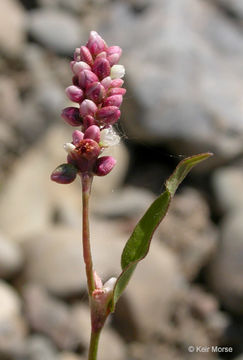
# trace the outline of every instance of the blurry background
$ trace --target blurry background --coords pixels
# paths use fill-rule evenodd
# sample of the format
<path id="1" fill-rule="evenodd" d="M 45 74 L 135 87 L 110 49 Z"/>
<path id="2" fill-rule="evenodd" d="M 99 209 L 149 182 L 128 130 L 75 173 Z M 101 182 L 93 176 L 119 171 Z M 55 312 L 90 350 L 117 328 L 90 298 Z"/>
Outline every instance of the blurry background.
<path id="1" fill-rule="evenodd" d="M 81 212 L 81 193 L 78 181 L 66 187 L 49 182 L 49 174 L 56 166 L 65 161 L 64 143 L 70 140 L 72 129 L 59 118 L 62 108 L 69 105 L 63 89 L 71 83 L 70 61 L 75 47 L 85 44 L 90 30 L 97 30 L 109 45 L 120 45 L 123 49 L 122 63 L 126 66 L 125 86 L 128 90 L 122 108 L 122 116 L 118 129 L 123 142 L 113 150 L 119 163 L 108 177 L 95 179 L 92 203 L 92 241 L 96 268 L 104 280 L 119 273 L 119 261 L 121 250 L 134 225 L 149 204 L 163 190 L 163 183 L 177 163 L 186 156 L 205 151 L 213 151 L 215 156 L 194 170 L 181 187 L 164 222 L 156 232 L 148 258 L 141 264 L 105 329 L 101 339 L 100 360 L 243 359 L 243 90 L 243 2 L 239 0 L 34 0 L 0 0 L 0 164 L 0 360 L 83 360 L 87 351 L 89 332 L 89 318 L 80 240 Z M 189 346 L 232 346 L 234 353 L 188 352 Z"/>

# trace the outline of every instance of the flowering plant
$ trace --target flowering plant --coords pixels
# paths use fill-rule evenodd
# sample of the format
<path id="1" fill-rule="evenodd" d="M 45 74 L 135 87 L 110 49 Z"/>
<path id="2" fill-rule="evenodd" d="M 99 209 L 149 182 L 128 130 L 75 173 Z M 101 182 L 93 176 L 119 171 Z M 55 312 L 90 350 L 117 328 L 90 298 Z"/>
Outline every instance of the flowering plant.
<path id="1" fill-rule="evenodd" d="M 172 199 L 177 188 L 193 166 L 213 155 L 209 153 L 201 154 L 187 158 L 181 161 L 165 184 L 165 190 L 152 204 L 138 223 L 124 248 L 121 258 L 121 275 L 117 278 L 111 278 L 103 284 L 93 267 L 90 243 L 89 220 L 89 203 L 92 181 L 94 176 L 105 176 L 112 170 L 117 161 L 112 156 L 102 156 L 103 150 L 119 143 L 119 137 L 112 127 L 118 120 L 121 114 L 119 108 L 126 90 L 122 88 L 125 71 L 124 67 L 118 64 L 122 51 L 120 47 L 116 46 L 109 47 L 96 31 L 91 31 L 89 39 L 86 45 L 76 49 L 74 53 L 74 59 L 70 64 L 74 75 L 72 80 L 73 84 L 66 89 L 66 94 L 71 101 L 77 103 L 79 107 L 68 107 L 63 110 L 62 117 L 70 126 L 81 127 L 81 130 L 75 130 L 72 135 L 72 142 L 64 144 L 64 148 L 67 152 L 67 163 L 58 166 L 51 175 L 52 180 L 61 184 L 67 184 L 73 182 L 78 174 L 81 179 L 82 186 L 83 222 L 82 234 L 83 246 L 83 255 L 86 268 L 87 282 L 91 315 L 91 332 L 89 354 L 89 360 L 96 360 L 100 333 L 109 314 L 114 311 L 117 302 L 129 281 L 137 265 L 148 253 L 153 233 L 166 214 Z"/>

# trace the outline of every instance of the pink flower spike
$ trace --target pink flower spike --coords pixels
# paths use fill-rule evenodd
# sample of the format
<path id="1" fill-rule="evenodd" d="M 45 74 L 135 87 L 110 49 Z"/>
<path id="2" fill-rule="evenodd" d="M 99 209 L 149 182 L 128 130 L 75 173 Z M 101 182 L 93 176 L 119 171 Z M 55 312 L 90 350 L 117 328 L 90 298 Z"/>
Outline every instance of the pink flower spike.
<path id="1" fill-rule="evenodd" d="M 116 95 L 125 95 L 126 91 L 126 89 L 124 88 L 111 88 L 109 91 L 109 96 Z"/>
<path id="2" fill-rule="evenodd" d="M 107 58 L 111 66 L 117 64 L 120 58 L 122 53 L 122 49 L 118 46 L 112 46 L 107 49 Z"/>
<path id="3" fill-rule="evenodd" d="M 76 146 L 78 146 L 82 140 L 83 140 L 84 136 L 83 132 L 79 131 L 80 130 L 75 130 L 72 135 L 73 143 Z"/>
<path id="4" fill-rule="evenodd" d="M 101 80 L 108 76 L 110 73 L 110 66 L 109 61 L 105 58 L 101 57 L 97 57 L 95 61 L 92 70 L 93 68 L 93 71 Z"/>
<path id="5" fill-rule="evenodd" d="M 87 63 L 82 61 L 77 61 L 79 62 L 71 62 L 71 68 L 74 74 L 79 74 L 81 71 L 87 69 L 85 70 L 90 70 L 91 68 Z"/>
<path id="6" fill-rule="evenodd" d="M 100 103 L 102 101 L 106 94 L 105 88 L 102 86 L 100 82 L 95 82 L 87 86 L 86 92 L 85 94 L 87 98 L 88 98 L 96 103 Z"/>
<path id="7" fill-rule="evenodd" d="M 117 106 L 107 106 L 102 108 L 97 111 L 97 118 L 107 125 L 111 125 L 115 123 L 119 118 L 121 113 Z"/>
<path id="8" fill-rule="evenodd" d="M 84 129 L 86 129 L 91 126 L 95 124 L 95 120 L 93 116 L 89 115 L 88 115 L 84 117 L 83 120 L 83 125 Z"/>
<path id="9" fill-rule="evenodd" d="M 111 156 L 104 156 L 97 159 L 95 167 L 94 172 L 97 176 L 104 176 L 108 174 L 114 167 L 116 163 L 116 160 Z"/>
<path id="10" fill-rule="evenodd" d="M 79 76 L 79 84 L 82 89 L 86 89 L 88 85 L 92 84 L 90 83 L 98 82 L 99 80 L 95 73 L 91 72 L 93 71 L 88 70 L 84 69 L 86 70 L 81 71 L 78 76 Z"/>
<path id="11" fill-rule="evenodd" d="M 79 109 L 74 107 L 68 107 L 64 109 L 63 110 L 61 116 L 69 125 L 74 126 L 78 126 L 82 125 L 82 119 L 80 118 Z"/>
<path id="12" fill-rule="evenodd" d="M 88 99 L 86 99 L 81 103 L 80 108 L 80 115 L 84 117 L 84 116 L 89 115 L 94 116 L 97 110 L 97 108 L 96 104 L 92 101 Z"/>
<path id="13" fill-rule="evenodd" d="M 91 31 L 90 34 L 90 36 L 87 45 L 86 45 L 92 55 L 96 55 L 103 51 L 107 48 L 107 46 L 105 42 L 99 34 L 95 31 Z"/>
<path id="14" fill-rule="evenodd" d="M 76 102 L 78 103 L 82 101 L 84 97 L 83 91 L 78 87 L 74 85 L 70 85 L 72 86 L 67 87 L 65 91 L 66 93 L 66 94 L 71 101 Z"/>
<path id="15" fill-rule="evenodd" d="M 91 139 L 97 142 L 98 144 L 100 141 L 100 130 L 98 126 L 94 125 L 93 125 L 89 127 L 88 128 L 85 132 L 84 135 L 84 139 Z"/>
<path id="16" fill-rule="evenodd" d="M 110 76 L 108 76 L 104 78 L 101 82 L 101 84 L 105 87 L 103 88 L 108 89 L 111 85 L 112 81 Z"/>
<path id="17" fill-rule="evenodd" d="M 115 79 L 111 81 L 111 85 L 109 85 L 113 88 L 118 88 L 122 86 L 124 82 L 122 79 Z"/>
<path id="18" fill-rule="evenodd" d="M 93 62 L 93 59 L 91 54 L 89 50 L 86 46 L 81 46 L 80 51 L 80 57 L 81 61 L 83 61 L 87 63 L 88 65 L 92 66 Z"/>
<path id="19" fill-rule="evenodd" d="M 105 99 L 104 104 L 104 106 L 113 106 L 120 107 L 121 104 L 123 99 L 122 95 L 113 95 Z"/>

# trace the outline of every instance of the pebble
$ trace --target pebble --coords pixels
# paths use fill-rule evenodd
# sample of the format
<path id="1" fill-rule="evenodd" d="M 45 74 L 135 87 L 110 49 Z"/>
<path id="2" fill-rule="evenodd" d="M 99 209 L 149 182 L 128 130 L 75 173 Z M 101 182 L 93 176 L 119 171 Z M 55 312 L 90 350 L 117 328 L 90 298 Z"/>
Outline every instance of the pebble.
<path id="1" fill-rule="evenodd" d="M 19 1 L 13 0 L 1 0 L 0 5 L 0 48 L 7 57 L 15 58 L 19 56 L 23 51 L 25 38 L 26 16 L 22 7 Z"/>
<path id="2" fill-rule="evenodd" d="M 168 214 L 159 226 L 158 231 L 161 242 L 165 243 L 178 257 L 179 262 L 184 275 L 190 280 L 194 279 L 208 262 L 216 250 L 218 239 L 218 233 L 210 218 L 210 212 L 207 204 L 199 192 L 191 188 L 187 188 L 181 193 L 175 196 L 171 204 Z"/>
<path id="3" fill-rule="evenodd" d="M 56 295 L 67 297 L 75 294 L 79 294 L 86 289 L 86 279 L 82 256 L 81 232 L 80 229 L 69 228 L 62 226 L 57 226 L 50 228 L 41 234 L 37 235 L 31 237 L 23 243 L 23 249 L 26 260 L 26 265 L 23 272 L 23 280 L 36 283 L 46 288 Z M 118 227 L 109 222 L 102 222 L 95 219 L 91 219 L 92 228 L 91 233 L 92 235 L 91 242 L 93 249 L 94 266 L 96 270 L 105 281 L 112 276 L 117 276 L 120 271 L 120 258 L 125 238 L 127 237 L 120 233 Z"/>
<path id="4" fill-rule="evenodd" d="M 20 298 L 15 289 L 2 280 L 0 280 L 0 354 L 4 357 L 17 358 L 18 355 L 23 354 L 23 349 L 25 338 L 27 334 L 27 326 L 21 312 L 21 308 L 22 304 Z"/>
<path id="5" fill-rule="evenodd" d="M 148 190 L 134 187 L 123 187 L 125 188 L 115 190 L 109 194 L 103 196 L 99 199 L 95 198 L 92 203 L 93 203 L 93 213 L 98 215 L 112 218 L 115 217 L 125 217 L 127 218 L 141 216 L 151 204 L 156 197 Z"/>
<path id="6" fill-rule="evenodd" d="M 0 277 L 5 279 L 13 276 L 16 272 L 20 270 L 23 264 L 24 260 L 23 255 L 19 246 L 13 242 L 7 239 L 1 234 L 0 235 Z"/>
<path id="7" fill-rule="evenodd" d="M 57 352 L 54 346 L 50 340 L 42 335 L 36 334 L 31 336 L 30 336 L 26 344 L 25 354 L 25 358 L 22 360 L 59 360 Z"/>
<path id="8" fill-rule="evenodd" d="M 243 214 L 242 210 L 238 210 L 229 214 L 224 219 L 221 225 L 221 233 L 219 245 L 214 257 L 211 260 L 207 276 L 207 280 L 213 290 L 226 309 L 236 314 L 243 314 L 242 300 L 243 292 L 243 284 L 242 280 L 243 274 L 242 260 L 243 254 L 243 244 L 242 239 L 243 227 L 242 218 Z"/>
<path id="9" fill-rule="evenodd" d="M 215 194 L 218 206 L 225 212 L 230 212 L 239 209 L 243 208 L 243 171 L 241 167 L 233 166 L 227 167 L 222 167 L 218 169 L 213 173 L 212 180 L 213 189 Z"/>
<path id="10" fill-rule="evenodd" d="M 63 11 L 55 9 L 55 10 L 46 8 L 34 10 L 30 13 L 29 24 L 29 32 L 32 37 L 38 42 L 57 53 L 63 55 L 71 55 L 76 47 L 80 46 L 83 37 L 82 33 L 82 29 L 76 17 Z"/>

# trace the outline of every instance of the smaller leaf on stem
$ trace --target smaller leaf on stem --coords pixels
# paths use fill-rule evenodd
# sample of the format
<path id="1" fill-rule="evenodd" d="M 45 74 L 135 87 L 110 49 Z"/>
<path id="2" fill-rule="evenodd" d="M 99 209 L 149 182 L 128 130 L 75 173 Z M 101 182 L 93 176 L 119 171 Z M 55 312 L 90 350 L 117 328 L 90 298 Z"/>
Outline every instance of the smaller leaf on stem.
<path id="1" fill-rule="evenodd" d="M 178 187 L 192 168 L 196 165 L 213 155 L 212 153 L 205 153 L 189 157 L 181 161 L 165 184 L 165 190 L 152 204 L 137 224 L 131 236 L 128 240 L 123 250 L 121 261 L 122 272 L 116 282 L 113 292 L 113 297 L 110 306 L 110 310 L 113 311 L 118 300 L 128 283 L 139 261 L 141 261 L 148 253 L 152 237 L 154 232 L 167 213 L 171 201 Z"/>

